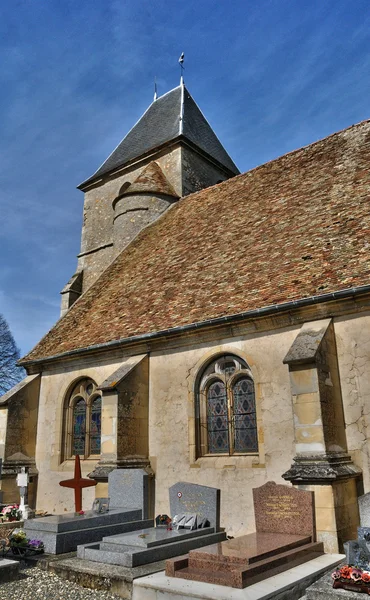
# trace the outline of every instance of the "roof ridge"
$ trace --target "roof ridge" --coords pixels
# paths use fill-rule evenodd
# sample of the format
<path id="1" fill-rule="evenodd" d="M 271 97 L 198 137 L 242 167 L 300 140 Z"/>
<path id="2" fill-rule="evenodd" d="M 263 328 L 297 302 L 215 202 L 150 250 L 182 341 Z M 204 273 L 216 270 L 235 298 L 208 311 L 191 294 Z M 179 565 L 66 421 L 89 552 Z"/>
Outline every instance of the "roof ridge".
<path id="1" fill-rule="evenodd" d="M 323 142 L 335 136 L 370 122 L 370 119 L 366 119 L 334 132 L 324 137 L 309 143 L 293 150 L 289 151 L 284 154 L 280 155 L 250 169 L 239 174 L 235 175 L 233 179 L 235 179 L 253 172 L 259 169 L 261 169 L 269 165 L 286 157 L 289 157 L 303 150 L 310 148 Z M 215 185 L 221 185 L 227 182 L 229 180 L 226 180 Z M 194 193 L 199 193 L 203 190 L 198 191 Z"/>

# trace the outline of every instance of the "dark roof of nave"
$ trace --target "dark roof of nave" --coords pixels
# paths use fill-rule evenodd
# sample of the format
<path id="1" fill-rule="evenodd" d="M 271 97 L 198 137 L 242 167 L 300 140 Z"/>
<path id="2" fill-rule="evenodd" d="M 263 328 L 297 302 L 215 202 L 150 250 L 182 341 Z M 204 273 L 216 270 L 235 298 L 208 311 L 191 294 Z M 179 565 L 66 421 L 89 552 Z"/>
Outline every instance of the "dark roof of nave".
<path id="1" fill-rule="evenodd" d="M 78 187 L 83 187 L 88 183 L 116 169 L 145 154 L 149 151 L 175 139 L 181 135 L 193 143 L 224 166 L 234 174 L 238 175 L 239 171 L 215 134 L 185 86 L 183 86 L 184 95 L 182 108 L 182 87 L 181 85 L 160 97 L 152 103 L 144 114 L 97 171 Z M 180 126 L 182 118 L 182 131 Z"/>
<path id="2" fill-rule="evenodd" d="M 183 198 L 154 223 L 141 232 L 25 358 L 25 362 L 40 359 L 83 348 L 238 314 L 252 310 L 369 284 L 370 266 L 370 121 L 365 121 L 304 148 L 300 149 L 224 182 Z"/>

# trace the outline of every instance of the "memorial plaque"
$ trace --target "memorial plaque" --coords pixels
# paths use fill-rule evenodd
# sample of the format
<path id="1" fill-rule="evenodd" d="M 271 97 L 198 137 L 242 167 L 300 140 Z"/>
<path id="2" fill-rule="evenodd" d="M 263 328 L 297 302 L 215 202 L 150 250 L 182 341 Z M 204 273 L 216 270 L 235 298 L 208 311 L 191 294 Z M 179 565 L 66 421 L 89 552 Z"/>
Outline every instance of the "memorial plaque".
<path id="1" fill-rule="evenodd" d="M 284 485 L 280 485 L 273 482 L 269 482 L 258 488 L 253 488 L 253 495 L 255 514 L 256 532 L 281 533 L 285 533 L 295 535 L 310 535 L 315 541 L 314 493 L 310 491 L 305 491 Z"/>
<path id="2" fill-rule="evenodd" d="M 180 482 L 169 488 L 170 510 L 172 519 L 176 515 L 182 514 L 195 513 L 199 521 L 206 519 L 211 527 L 215 527 L 215 531 L 219 531 L 220 525 L 220 489 L 184 482 Z"/>

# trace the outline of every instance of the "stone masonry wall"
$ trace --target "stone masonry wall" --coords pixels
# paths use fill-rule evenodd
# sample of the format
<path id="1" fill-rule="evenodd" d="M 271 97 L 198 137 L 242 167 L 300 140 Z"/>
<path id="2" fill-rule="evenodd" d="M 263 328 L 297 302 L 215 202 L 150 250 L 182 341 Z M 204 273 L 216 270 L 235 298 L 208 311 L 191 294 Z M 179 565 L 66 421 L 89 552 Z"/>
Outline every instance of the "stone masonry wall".
<path id="1" fill-rule="evenodd" d="M 114 212 L 112 205 L 113 200 L 117 197 L 122 186 L 127 182 L 132 183 L 139 175 L 143 169 L 154 157 L 150 157 L 138 165 L 130 167 L 118 177 L 106 181 L 85 193 L 83 222 L 80 254 L 78 260 L 78 270 L 84 270 L 83 285 L 83 291 L 89 288 L 96 279 L 112 261 L 121 247 L 114 247 L 114 228 L 113 224 Z M 177 193 L 181 196 L 180 148 L 174 148 L 171 152 L 154 158 Z M 90 251 L 97 249 L 94 253 Z"/>
<path id="2" fill-rule="evenodd" d="M 291 328 L 261 335 L 250 336 L 236 340 L 225 339 L 214 345 L 198 345 L 183 350 L 153 353 L 150 358 L 149 435 L 149 456 L 156 475 L 156 513 L 169 513 L 168 488 L 179 480 L 221 488 L 221 525 L 233 536 L 255 531 L 252 492 L 252 487 L 258 487 L 270 479 L 283 484 L 281 476 L 290 466 L 294 453 L 294 431 L 288 367 L 281 362 L 300 329 Z M 195 458 L 194 384 L 197 373 L 206 360 L 221 352 L 234 353 L 246 360 L 252 371 L 255 384 L 259 443 L 259 455 L 239 456 L 218 456 Z"/>
<path id="3" fill-rule="evenodd" d="M 62 434 L 63 406 L 66 392 L 79 377 L 90 377 L 99 385 L 118 368 L 122 360 L 116 361 L 96 361 L 95 364 L 87 361 L 76 361 L 71 365 L 44 372 L 42 378 L 40 392 L 38 423 L 38 433 L 36 451 L 36 464 L 39 474 L 37 501 L 37 508 L 54 513 L 70 512 L 74 510 L 74 501 L 73 490 L 58 486 L 61 480 L 73 477 L 74 467 L 74 459 L 62 461 Z M 90 487 L 83 491 L 83 509 L 90 509 L 95 495 L 95 488 Z M 83 478 L 93 471 L 98 461 L 94 459 L 81 460 L 81 467 Z"/>
<path id="4" fill-rule="evenodd" d="M 369 335 L 370 327 L 370 313 L 364 313 L 362 317 L 346 318 L 339 318 L 334 321 L 338 354 L 339 368 L 342 392 L 348 451 L 357 466 L 363 470 L 363 481 L 365 493 L 370 492 L 370 339 Z"/>
<path id="5" fill-rule="evenodd" d="M 229 178 L 229 176 L 221 169 L 204 158 L 200 154 L 187 147 L 181 149 L 182 155 L 182 179 L 183 191 L 182 195 L 185 196 L 196 191 L 206 188 Z"/>

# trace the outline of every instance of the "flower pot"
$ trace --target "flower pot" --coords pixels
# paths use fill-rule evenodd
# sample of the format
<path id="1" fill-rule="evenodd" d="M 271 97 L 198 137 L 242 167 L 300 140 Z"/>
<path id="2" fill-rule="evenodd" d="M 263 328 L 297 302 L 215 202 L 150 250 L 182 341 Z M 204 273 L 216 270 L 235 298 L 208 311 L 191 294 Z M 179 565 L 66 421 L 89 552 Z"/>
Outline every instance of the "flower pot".
<path id="1" fill-rule="evenodd" d="M 350 581 L 351 580 L 346 581 L 336 580 L 333 583 L 333 588 L 336 589 L 344 589 L 344 590 L 356 592 L 363 593 L 370 595 L 370 585 L 363 582 L 359 583 L 355 583 Z"/>
<path id="2" fill-rule="evenodd" d="M 27 548 L 27 556 L 33 556 L 44 553 L 44 549 L 43 548 L 39 549 L 35 548 Z"/>

